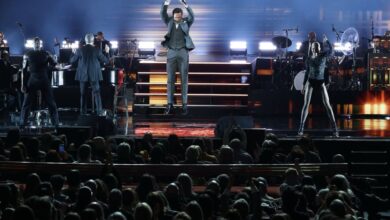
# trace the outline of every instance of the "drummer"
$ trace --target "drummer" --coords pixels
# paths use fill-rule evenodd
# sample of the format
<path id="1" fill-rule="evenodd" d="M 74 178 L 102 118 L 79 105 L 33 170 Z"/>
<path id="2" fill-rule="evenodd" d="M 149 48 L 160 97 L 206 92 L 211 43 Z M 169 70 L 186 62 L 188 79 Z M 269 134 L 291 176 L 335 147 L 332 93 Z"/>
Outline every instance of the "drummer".
<path id="1" fill-rule="evenodd" d="M 317 37 L 315 32 L 309 32 L 308 35 L 308 40 L 304 41 L 298 51 L 295 52 L 295 56 L 299 56 L 303 57 L 303 61 L 306 62 L 307 57 L 309 56 L 310 50 L 310 45 L 315 42 L 317 42 Z M 323 43 L 319 42 L 321 47 L 322 49 L 322 44 Z"/>

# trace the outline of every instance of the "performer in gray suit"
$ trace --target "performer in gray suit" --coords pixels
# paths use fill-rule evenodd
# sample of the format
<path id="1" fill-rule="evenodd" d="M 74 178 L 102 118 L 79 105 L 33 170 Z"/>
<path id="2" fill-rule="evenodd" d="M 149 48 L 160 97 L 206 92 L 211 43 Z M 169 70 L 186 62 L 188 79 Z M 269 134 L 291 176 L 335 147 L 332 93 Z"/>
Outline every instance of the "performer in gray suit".
<path id="1" fill-rule="evenodd" d="M 79 48 L 71 58 L 70 62 L 73 63 L 79 62 L 78 63 L 76 75 L 74 79 L 80 82 L 80 114 L 86 114 L 87 110 L 86 100 L 86 86 L 88 81 L 92 89 L 93 94 L 96 107 L 96 112 L 98 115 L 102 113 L 102 104 L 100 92 L 100 88 L 99 81 L 103 80 L 101 68 L 101 63 L 108 63 L 109 61 L 107 57 L 103 55 L 102 51 L 94 46 L 94 35 L 90 33 L 85 36 L 86 45 L 81 48 Z"/>
<path id="2" fill-rule="evenodd" d="M 181 79 L 182 111 L 183 116 L 184 115 L 188 114 L 187 102 L 188 86 L 188 78 L 189 56 L 189 51 L 195 48 L 195 47 L 189 33 L 190 28 L 194 21 L 194 13 L 185 0 L 180 0 L 180 1 L 186 9 L 188 13 L 188 17 L 183 18 L 183 10 L 180 8 L 176 8 L 172 11 L 173 16 L 168 16 L 167 10 L 171 0 L 165 0 L 161 8 L 161 17 L 163 21 L 168 27 L 168 32 L 165 36 L 165 40 L 161 44 L 168 49 L 167 56 L 167 64 L 166 68 L 168 77 L 167 82 L 167 105 L 164 114 L 168 114 L 172 113 L 173 109 L 176 76 L 175 75 L 177 69 L 180 73 Z"/>

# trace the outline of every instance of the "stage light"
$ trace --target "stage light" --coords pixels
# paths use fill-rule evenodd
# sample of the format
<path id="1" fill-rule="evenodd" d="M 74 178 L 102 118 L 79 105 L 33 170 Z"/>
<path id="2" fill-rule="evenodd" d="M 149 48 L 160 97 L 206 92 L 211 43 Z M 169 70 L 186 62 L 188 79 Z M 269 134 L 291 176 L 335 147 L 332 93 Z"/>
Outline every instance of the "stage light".
<path id="1" fill-rule="evenodd" d="M 229 63 L 234 64 L 248 64 L 247 60 L 245 59 L 233 59 L 229 61 L 231 62 Z"/>
<path id="2" fill-rule="evenodd" d="M 261 41 L 263 42 L 259 42 L 259 50 L 262 51 L 274 51 L 278 48 L 271 42 L 267 41 Z"/>
<path id="3" fill-rule="evenodd" d="M 80 42 L 78 41 L 76 41 L 72 43 L 71 46 L 72 49 L 78 49 L 80 44 Z"/>
<path id="4" fill-rule="evenodd" d="M 71 43 L 68 43 L 70 42 L 63 40 L 65 41 L 62 41 L 61 49 L 62 48 L 67 48 L 65 49 L 70 48 Z"/>
<path id="5" fill-rule="evenodd" d="M 388 114 L 388 111 L 386 103 L 365 103 L 364 106 L 364 114 L 377 114 L 384 115 Z"/>
<path id="6" fill-rule="evenodd" d="M 299 41 L 297 42 L 296 43 L 296 50 L 299 50 L 301 48 L 302 44 L 303 43 Z"/>
<path id="7" fill-rule="evenodd" d="M 139 56 L 143 57 L 148 56 L 154 56 L 155 54 L 155 43 L 151 41 L 140 41 L 138 44 L 138 52 Z"/>
<path id="8" fill-rule="evenodd" d="M 246 50 L 247 48 L 247 42 L 245 41 L 231 41 L 230 44 L 230 49 L 235 50 Z"/>
<path id="9" fill-rule="evenodd" d="M 110 41 L 111 45 L 111 49 L 118 49 L 118 45 L 119 45 L 118 41 Z"/>
<path id="10" fill-rule="evenodd" d="M 25 44 L 25 48 L 29 49 L 33 49 L 34 47 L 34 39 L 27 39 Z M 40 40 L 40 49 L 43 45 L 43 42 L 44 41 Z"/>
<path id="11" fill-rule="evenodd" d="M 77 41 L 72 42 L 74 43 L 67 41 L 64 40 L 62 43 L 62 44 L 61 48 L 64 49 L 78 49 L 80 44 L 80 43 L 81 42 Z"/>
<path id="12" fill-rule="evenodd" d="M 352 46 L 353 46 L 350 42 L 344 43 L 346 44 L 341 44 L 340 42 L 336 42 L 335 44 L 334 42 L 334 50 L 338 52 L 340 52 L 352 50 Z"/>
<path id="13" fill-rule="evenodd" d="M 4 44 L 7 44 L 9 42 L 7 40 L 3 40 Z"/>
<path id="14" fill-rule="evenodd" d="M 247 42 L 245 41 L 230 41 L 230 55 L 233 56 L 246 56 L 247 54 Z"/>

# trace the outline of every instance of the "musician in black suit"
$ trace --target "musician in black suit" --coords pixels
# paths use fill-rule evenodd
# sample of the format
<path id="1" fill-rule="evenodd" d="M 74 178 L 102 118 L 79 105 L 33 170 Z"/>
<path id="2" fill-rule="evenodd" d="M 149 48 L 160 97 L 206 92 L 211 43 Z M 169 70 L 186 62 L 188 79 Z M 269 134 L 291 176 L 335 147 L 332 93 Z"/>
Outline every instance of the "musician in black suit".
<path id="1" fill-rule="evenodd" d="M 92 89 L 92 90 L 96 107 L 96 112 L 98 115 L 102 113 L 102 104 L 100 92 L 100 88 L 99 81 L 103 80 L 101 68 L 101 63 L 108 63 L 109 61 L 107 57 L 103 55 L 102 51 L 94 46 L 94 34 L 86 34 L 85 39 L 86 45 L 78 49 L 75 53 L 70 60 L 71 63 L 77 63 L 77 69 L 75 79 L 80 82 L 80 113 L 85 115 L 87 111 L 86 98 L 86 87 L 88 81 Z"/>
<path id="2" fill-rule="evenodd" d="M 0 74 L 1 78 L 0 83 L 0 92 L 4 95 L 6 96 L 7 103 L 3 103 L 8 105 L 6 106 L 8 107 L 15 108 L 19 110 L 21 110 L 21 106 L 20 99 L 21 101 L 20 83 L 19 79 L 20 79 L 19 71 L 18 67 L 15 66 L 11 64 L 9 54 L 7 50 L 0 50 L 1 55 L 0 62 Z"/>
<path id="3" fill-rule="evenodd" d="M 57 108 L 54 98 L 51 85 L 51 81 L 49 76 L 51 72 L 51 68 L 55 66 L 56 62 L 48 52 L 41 49 L 42 44 L 40 38 L 36 37 L 34 40 L 34 49 L 26 53 L 23 58 L 23 70 L 21 90 L 25 94 L 21 112 L 21 117 L 20 122 L 22 127 L 27 124 L 28 115 L 32 101 L 34 101 L 38 90 L 40 90 L 43 98 L 44 98 L 48 107 L 51 119 L 52 124 L 56 127 L 58 127 L 59 123 Z"/>
<path id="4" fill-rule="evenodd" d="M 94 42 L 95 47 L 99 48 L 106 57 L 110 58 L 111 54 L 110 55 L 111 49 L 111 43 L 107 40 L 105 39 L 104 34 L 103 32 L 99 31 L 96 36 Z"/>
<path id="5" fill-rule="evenodd" d="M 372 47 L 368 49 L 368 53 L 372 54 L 385 53 L 389 53 L 388 49 L 384 48 L 382 44 L 381 46 L 382 37 L 377 35 L 375 36 L 373 36 L 372 40 L 371 44 L 372 42 Z"/>
<path id="6" fill-rule="evenodd" d="M 303 61 L 306 62 L 307 56 L 308 58 L 310 52 L 309 48 L 312 43 L 317 42 L 317 37 L 315 32 L 309 32 L 308 35 L 308 40 L 304 41 L 299 49 L 294 55 L 297 56 L 301 56 L 303 57 Z M 320 42 L 319 42 L 321 47 L 322 47 L 322 43 Z"/>

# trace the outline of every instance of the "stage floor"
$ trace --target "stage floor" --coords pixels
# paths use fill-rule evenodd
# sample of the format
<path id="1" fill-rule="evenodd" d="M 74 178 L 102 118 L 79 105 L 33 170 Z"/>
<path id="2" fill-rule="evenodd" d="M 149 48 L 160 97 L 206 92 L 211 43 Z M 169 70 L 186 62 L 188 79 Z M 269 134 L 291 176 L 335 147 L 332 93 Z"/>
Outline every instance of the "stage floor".
<path id="1" fill-rule="evenodd" d="M 133 115 L 129 117 L 127 123 L 125 117 L 122 116 L 117 118 L 117 122 L 115 126 L 117 135 L 127 135 L 137 137 L 142 137 L 146 132 L 150 132 L 156 137 L 166 137 L 174 132 L 180 137 L 215 137 L 214 131 L 217 125 L 219 117 L 211 117 L 206 114 L 203 116 L 198 116 L 188 115 L 190 116 L 172 115 L 168 116 L 162 115 Z M 382 138 L 390 138 L 390 117 L 374 118 L 360 118 L 338 117 L 337 122 L 341 137 Z M 261 128 L 276 134 L 281 137 L 292 137 L 297 135 L 297 130 L 299 123 L 299 118 L 292 116 L 248 116 L 253 120 L 254 124 L 253 128 Z M 333 134 L 327 117 L 311 117 L 309 116 L 306 123 L 305 133 L 315 137 L 329 137 Z M 61 127 L 85 126 L 85 124 L 79 124 L 78 113 L 72 111 L 61 117 Z M 11 122 L 3 113 L 3 117 L 0 123 L 0 133 L 4 136 L 9 129 L 17 125 Z M 48 126 L 33 126 L 25 131 L 35 134 L 53 129 Z M 111 121 L 112 117 L 106 117 L 106 121 Z"/>
<path id="2" fill-rule="evenodd" d="M 205 137 L 214 137 L 214 130 L 217 124 L 218 119 L 194 118 L 167 118 L 161 117 L 160 119 L 154 118 L 132 118 L 132 134 L 136 136 L 141 136 L 147 132 L 151 132 L 155 136 L 165 137 L 172 133 L 175 133 L 182 137 L 196 137 L 200 136 Z M 390 119 L 385 118 L 381 119 L 375 118 L 371 119 L 363 118 L 338 118 L 337 123 L 340 130 L 340 136 L 347 137 L 382 138 L 386 138 L 390 137 Z M 299 123 L 299 118 L 286 116 L 285 117 L 267 116 L 262 117 L 253 117 L 254 121 L 254 128 L 262 128 L 277 135 L 282 137 L 289 136 L 296 136 Z M 327 117 L 309 117 L 306 123 L 305 133 L 315 137 L 328 137 L 332 135 L 332 131 Z"/>

